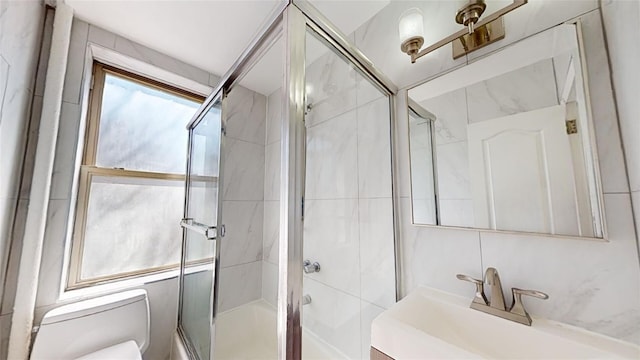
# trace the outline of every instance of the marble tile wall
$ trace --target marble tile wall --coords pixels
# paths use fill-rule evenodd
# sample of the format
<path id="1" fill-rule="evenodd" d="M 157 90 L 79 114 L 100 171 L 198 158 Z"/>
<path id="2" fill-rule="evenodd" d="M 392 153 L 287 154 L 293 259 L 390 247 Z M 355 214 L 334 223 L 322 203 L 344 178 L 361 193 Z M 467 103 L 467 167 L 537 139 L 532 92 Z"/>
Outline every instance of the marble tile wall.
<path id="1" fill-rule="evenodd" d="M 75 164 L 78 141 L 83 141 L 79 131 L 82 112 L 86 72 L 90 70 L 85 68 L 88 43 L 93 43 L 182 76 L 204 85 L 216 85 L 218 76 L 173 59 L 80 20 L 74 19 L 72 30 L 57 145 L 55 157 L 50 202 L 45 233 L 45 238 L 36 305 L 36 323 L 46 311 L 60 304 L 58 297 L 61 284 L 67 227 L 71 211 L 73 171 Z M 140 286 L 148 290 L 150 306 L 151 336 L 150 347 L 144 355 L 144 359 L 168 359 L 171 340 L 176 327 L 178 299 L 178 279 L 174 277 Z M 229 219 L 233 226 L 243 227 L 237 239 L 247 248 L 246 252 L 229 249 L 229 258 L 239 262 L 249 262 L 259 258 L 260 249 L 243 240 L 256 238 L 255 232 L 261 232 L 261 221 L 254 225 L 251 220 L 262 219 L 261 192 L 248 193 L 245 197 L 235 195 L 243 192 L 237 188 L 224 195 L 230 214 L 247 213 L 251 214 L 248 221 Z M 252 134 L 246 132 L 237 120 L 231 133 L 236 137 L 230 140 L 236 150 L 250 152 L 256 148 L 251 154 L 260 157 L 262 144 L 251 144 Z M 252 110 L 260 108 L 260 97 L 243 97 L 242 101 L 253 101 L 256 105 Z M 41 101 L 43 85 L 37 84 L 34 102 Z M 241 277 L 248 270 L 239 265 L 240 272 L 231 271 L 231 277 Z M 259 288 L 260 265 L 251 268 L 258 280 L 254 287 Z M 244 170 L 236 166 L 228 172 L 237 176 Z M 25 166 L 24 172 L 26 187 L 30 182 L 30 173 Z M 35 146 L 35 132 L 30 132 L 29 147 Z M 259 159 L 251 167 L 263 162 Z M 42 68 L 38 73 L 46 73 Z M 239 109 L 237 116 L 243 115 Z M 227 283 L 235 284 L 234 280 Z"/>
<path id="2" fill-rule="evenodd" d="M 466 87 L 468 122 L 473 123 L 543 108 L 557 104 L 556 83 L 556 70 L 559 74 L 559 69 L 554 69 L 553 63 L 550 58 L 505 74 Z M 557 75 L 560 79 L 563 74 Z"/>
<path id="3" fill-rule="evenodd" d="M 279 256 L 278 252 L 279 230 L 280 192 L 281 148 L 282 100 L 282 88 L 279 88 L 267 97 L 267 114 L 266 118 L 264 182 L 264 212 L 262 242 L 263 251 L 262 264 L 262 298 L 275 307 L 277 306 L 278 271 L 278 262 Z"/>
<path id="4" fill-rule="evenodd" d="M 29 161 L 25 161 L 25 154 L 29 153 L 27 149 L 28 135 L 34 134 L 33 117 L 39 119 L 42 92 L 38 91 L 42 84 L 36 84 L 36 74 L 38 70 L 38 62 L 47 61 L 41 57 L 40 46 L 46 46 L 46 37 L 43 33 L 46 9 L 41 1 L 18 2 L 14 1 L 3 1 L 0 5 L 0 185 L 0 280 L 3 285 L 0 290 L 0 358 L 6 357 L 17 275 L 17 260 L 20 256 L 26 213 L 29 203 L 29 188 L 22 183 L 21 169 L 30 165 Z"/>
<path id="5" fill-rule="evenodd" d="M 304 275 L 304 293 L 311 295 L 312 303 L 303 308 L 303 324 L 308 329 L 350 358 L 367 358 L 370 344 L 369 329 L 373 317 L 395 303 L 395 271 L 391 169 L 389 100 L 344 60 L 332 52 L 328 51 L 307 67 L 307 80 L 308 98 L 313 107 L 305 119 L 307 128 L 304 238 L 304 258 L 321 264 L 321 272 Z"/>
<path id="6" fill-rule="evenodd" d="M 468 55 L 469 59 L 476 58 L 530 35 L 581 15 L 592 109 L 605 204 L 605 216 L 609 234 L 607 242 L 561 239 L 540 235 L 516 235 L 416 226 L 411 224 L 407 113 L 405 109 L 406 91 L 411 86 L 452 70 L 465 63 L 465 59 L 451 60 L 450 48 L 435 52 L 411 65 L 407 57 L 398 51 L 395 27 L 404 2 L 394 3 L 356 31 L 355 45 L 401 88 L 397 98 L 396 149 L 396 167 L 399 171 L 397 193 L 400 198 L 399 220 L 400 224 L 401 292 L 404 296 L 418 286 L 430 286 L 472 298 L 474 288 L 455 279 L 455 273 L 464 273 L 480 278 L 485 267 L 494 266 L 500 270 L 504 286 L 523 286 L 550 292 L 551 298 L 544 302 L 529 301 L 528 306 L 534 315 L 546 317 L 631 342 L 640 343 L 640 273 L 636 233 L 633 223 L 631 197 L 639 198 L 638 191 L 630 192 L 612 90 L 598 1 L 532 1 L 505 18 L 507 33 L 506 39 Z M 621 1 L 604 1 L 605 22 L 614 22 L 607 31 L 613 67 L 618 107 L 623 100 L 631 117 L 623 118 L 625 111 L 620 110 L 620 126 L 630 132 L 634 129 L 630 119 L 636 114 L 637 101 L 630 100 L 637 92 L 636 72 L 628 68 L 638 58 L 637 49 L 627 50 L 625 36 L 632 36 L 617 16 L 624 12 L 630 17 L 638 14 L 637 3 Z M 450 129 L 442 137 L 455 139 L 455 129 Z M 627 161 L 631 180 L 635 160 Z M 637 143 L 637 132 L 625 135 Z M 631 152 L 625 143 L 627 159 Z"/>
<path id="7" fill-rule="evenodd" d="M 242 87 L 235 87 L 229 94 L 227 100 L 227 132 L 223 151 L 224 163 L 222 211 L 226 232 L 221 251 L 220 292 L 220 310 L 224 311 L 262 297 L 263 240 L 265 209 L 265 153 L 267 106 L 267 97 Z"/>
<path id="8" fill-rule="evenodd" d="M 367 358 L 370 339 L 369 326 L 374 317 L 395 302 L 394 260 L 390 160 L 389 100 L 337 55 L 327 52 L 307 68 L 308 98 L 313 107 L 306 117 L 307 133 L 307 162 L 305 204 L 304 257 L 321 263 L 322 269 L 319 273 L 304 275 L 304 293 L 312 296 L 312 304 L 303 307 L 303 325 L 350 358 Z M 280 137 L 282 99 L 281 88 L 267 98 L 267 124 L 266 129 L 262 295 L 265 300 L 275 306 L 277 293 L 279 219 Z"/>
<path id="9" fill-rule="evenodd" d="M 640 32 L 640 25 L 636 22 L 630 22 L 629 20 L 640 13 L 640 3 L 633 1 L 607 0 L 602 2 L 602 12 L 611 66 L 611 74 L 615 91 L 617 108 L 622 140 L 624 145 L 625 155 L 630 188 L 633 193 L 633 198 L 636 232 L 640 232 L 640 179 L 640 123 L 637 119 L 640 109 L 640 104 L 637 100 L 637 95 L 640 90 L 640 74 L 635 67 L 640 56 L 640 44 L 634 36 Z M 640 249 L 640 239 L 638 245 Z"/>

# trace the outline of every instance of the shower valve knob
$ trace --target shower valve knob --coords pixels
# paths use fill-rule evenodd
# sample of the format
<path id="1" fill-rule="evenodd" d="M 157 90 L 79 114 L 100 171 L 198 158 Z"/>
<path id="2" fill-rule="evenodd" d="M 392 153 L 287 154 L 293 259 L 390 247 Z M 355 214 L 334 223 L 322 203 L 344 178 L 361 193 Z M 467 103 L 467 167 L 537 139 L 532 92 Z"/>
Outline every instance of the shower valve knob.
<path id="1" fill-rule="evenodd" d="M 304 260 L 303 264 L 304 272 L 308 274 L 311 273 L 319 272 L 321 268 L 319 263 L 317 262 L 311 263 L 311 261 L 309 260 Z"/>

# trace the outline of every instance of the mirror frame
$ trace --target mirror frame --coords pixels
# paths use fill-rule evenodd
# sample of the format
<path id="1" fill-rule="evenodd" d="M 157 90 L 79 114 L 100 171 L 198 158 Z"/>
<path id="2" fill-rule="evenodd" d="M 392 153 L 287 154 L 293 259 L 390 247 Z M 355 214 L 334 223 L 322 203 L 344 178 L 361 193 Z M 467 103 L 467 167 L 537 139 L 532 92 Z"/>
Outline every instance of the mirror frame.
<path id="1" fill-rule="evenodd" d="M 444 71 L 415 84 L 405 92 L 406 110 L 405 120 L 407 125 L 407 145 L 409 156 L 409 168 L 411 219 L 411 225 L 421 227 L 431 227 L 456 230 L 474 231 L 484 233 L 498 233 L 518 235 L 530 235 L 539 237 L 588 240 L 595 241 L 608 242 L 608 233 L 604 203 L 604 196 L 597 144 L 596 140 L 594 120 L 591 101 L 589 80 L 581 17 L 548 28 L 502 46 L 453 68 Z M 582 81 L 585 98 L 585 109 L 587 114 L 588 136 L 588 143 L 583 145 L 585 156 L 588 162 L 586 171 L 593 180 L 595 189 L 589 189 L 590 196 L 596 200 L 592 205 L 591 213 L 593 214 L 594 236 L 569 235 L 524 231 L 508 230 L 444 225 L 440 224 L 440 216 L 439 197 L 437 183 L 437 156 L 434 149 L 432 149 L 434 176 L 436 224 L 430 224 L 416 223 L 413 196 L 414 192 L 413 181 L 413 170 L 411 164 L 412 155 L 410 149 L 410 121 L 409 117 L 410 107 L 415 101 L 409 97 L 409 91 L 429 82 L 464 68 L 469 65 L 496 54 L 510 47 L 548 31 L 564 25 L 572 25 L 575 29 Z M 432 132 L 432 139 L 436 136 Z M 590 145 L 587 149 L 585 145 Z"/>

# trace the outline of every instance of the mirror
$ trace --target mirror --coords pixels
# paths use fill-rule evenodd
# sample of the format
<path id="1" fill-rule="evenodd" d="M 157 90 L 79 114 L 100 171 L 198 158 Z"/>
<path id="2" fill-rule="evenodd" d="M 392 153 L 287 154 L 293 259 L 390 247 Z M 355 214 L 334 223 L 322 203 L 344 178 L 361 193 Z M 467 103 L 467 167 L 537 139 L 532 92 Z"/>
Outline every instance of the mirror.
<path id="1" fill-rule="evenodd" d="M 563 24 L 472 61 L 462 67 L 410 89 L 408 101 L 413 220 L 414 224 L 435 225 L 599 238 L 603 236 L 598 170 L 594 157 L 595 152 L 589 105 L 583 77 L 583 66 L 575 24 Z"/>

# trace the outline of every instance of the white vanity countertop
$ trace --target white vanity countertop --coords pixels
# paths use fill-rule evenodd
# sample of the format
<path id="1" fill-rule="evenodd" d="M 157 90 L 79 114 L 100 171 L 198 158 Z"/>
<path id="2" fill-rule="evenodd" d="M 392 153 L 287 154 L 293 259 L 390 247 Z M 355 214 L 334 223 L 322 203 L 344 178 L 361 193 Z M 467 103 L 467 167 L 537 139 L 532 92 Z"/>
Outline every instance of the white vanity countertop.
<path id="1" fill-rule="evenodd" d="M 472 298 L 466 298 L 422 286 L 376 318 L 372 324 L 372 346 L 396 360 L 435 358 L 444 359 L 475 358 L 510 359 L 525 358 L 529 359 L 570 358 L 619 358 L 640 359 L 640 346 L 628 343 L 550 320 L 534 318 L 532 326 L 528 326 L 490 315 L 469 308 Z"/>

